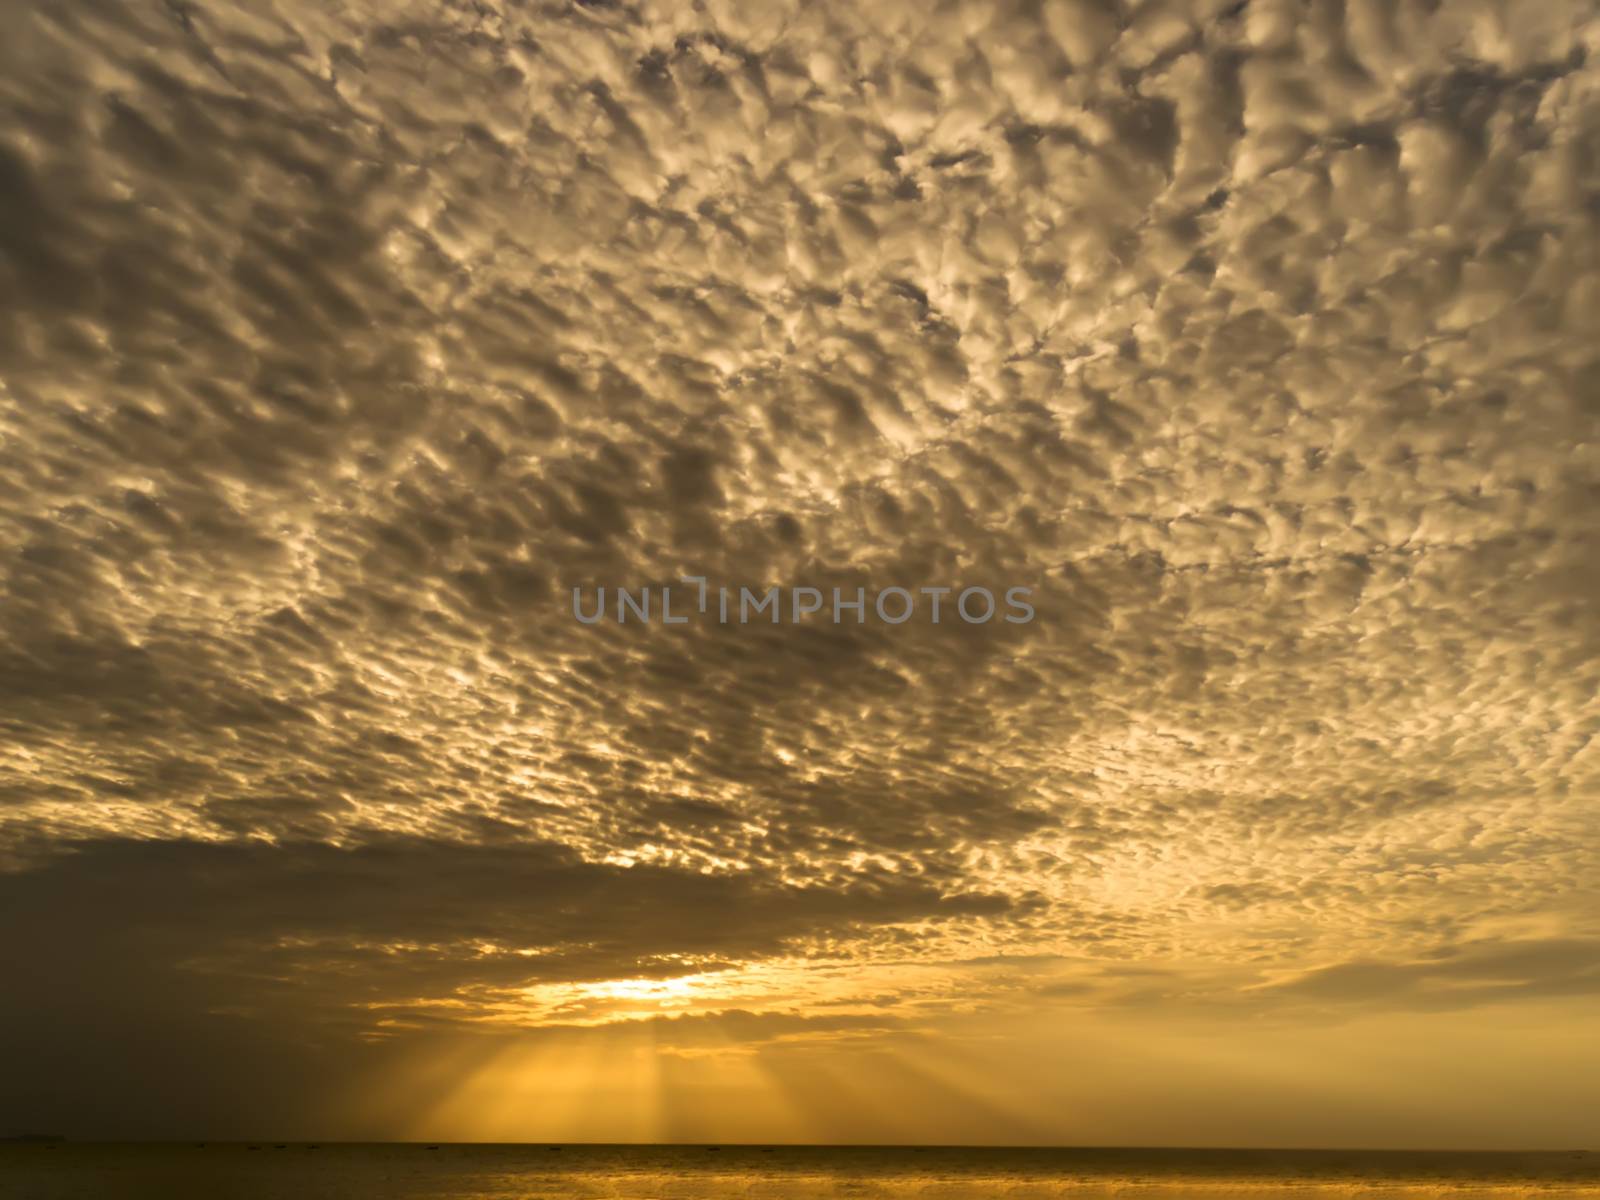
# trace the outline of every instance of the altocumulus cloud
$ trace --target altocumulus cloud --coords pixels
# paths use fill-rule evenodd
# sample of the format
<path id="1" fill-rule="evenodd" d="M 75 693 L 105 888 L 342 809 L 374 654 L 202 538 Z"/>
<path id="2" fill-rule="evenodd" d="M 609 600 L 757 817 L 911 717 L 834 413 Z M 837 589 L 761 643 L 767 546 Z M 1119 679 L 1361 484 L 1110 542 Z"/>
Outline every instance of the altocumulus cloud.
<path id="1" fill-rule="evenodd" d="M 1204 962 L 1173 994 L 1219 976 L 1248 1004 L 1481 1003 L 1594 984 L 1600 457 L 1600 24 L 1584 2 L 1019 3 L 48 3 L 18 0 L 0 50 L 0 702 L 5 936 L 40 962 L 40 985 L 8 990 L 5 1026 L 47 1057 L 63 1013 L 106 1023 L 105 1053 L 193 1017 L 300 1022 L 349 1049 L 380 1012 L 471 1019 L 535 984 L 737 970 L 800 958 L 861 966 L 860 1013 L 893 1009 L 872 964 L 1038 954 L 1076 967 L 975 985 L 974 995 L 1100 996 L 1106 964 Z M 568 611 L 573 585 L 667 585 L 686 575 L 788 587 L 1033 586 L 1029 624 L 580 626 Z"/>

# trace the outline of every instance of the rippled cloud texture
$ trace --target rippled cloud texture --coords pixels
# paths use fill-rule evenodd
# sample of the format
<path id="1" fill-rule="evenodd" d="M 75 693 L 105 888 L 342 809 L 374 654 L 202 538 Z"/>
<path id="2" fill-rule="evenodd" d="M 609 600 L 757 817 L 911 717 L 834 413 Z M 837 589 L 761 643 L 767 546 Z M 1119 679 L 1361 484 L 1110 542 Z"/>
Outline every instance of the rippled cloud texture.
<path id="1" fill-rule="evenodd" d="M 625 3 L 18 0 L 0 48 L 0 906 L 7 946 L 0 1035 L 16 1073 L 0 1119 L 116 1133 L 301 1126 L 395 1136 L 735 1136 L 682 1115 L 786 1096 L 752 1135 L 1048 1140 L 1577 1141 L 1600 982 L 1597 797 L 1600 650 L 1600 14 L 1580 0 L 1446 0 Z M 762 587 L 1032 586 L 1031 624 L 580 625 L 572 587 L 666 585 L 686 575 Z M 528 1091 L 518 1116 L 428 1111 L 424 1098 L 488 1063 Z M 559 1054 L 597 1057 L 615 1108 L 557 1120 L 550 1091 L 610 1095 Z M 379 1114 L 340 1093 L 381 1076 L 408 1100 Z M 641 1116 L 641 1088 L 700 1099 Z"/>

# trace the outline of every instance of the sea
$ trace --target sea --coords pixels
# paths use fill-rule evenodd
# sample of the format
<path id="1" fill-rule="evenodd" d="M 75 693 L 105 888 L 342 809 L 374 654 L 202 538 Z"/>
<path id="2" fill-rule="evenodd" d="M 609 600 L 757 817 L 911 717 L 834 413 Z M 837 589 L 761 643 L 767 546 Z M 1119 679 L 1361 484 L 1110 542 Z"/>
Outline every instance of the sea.
<path id="1" fill-rule="evenodd" d="M 823 1197 L 1042 1200 L 1046 1197 L 1157 1200 L 1319 1198 L 1405 1200 L 1438 1197 L 1600 1197 L 1600 1152 L 1483 1153 L 692 1145 L 666 1146 L 274 1143 L 101 1144 L 39 1141 L 0 1144 L 0 1197 L 22 1200 L 529 1200 L 583 1198 L 630 1200 L 810 1200 Z"/>

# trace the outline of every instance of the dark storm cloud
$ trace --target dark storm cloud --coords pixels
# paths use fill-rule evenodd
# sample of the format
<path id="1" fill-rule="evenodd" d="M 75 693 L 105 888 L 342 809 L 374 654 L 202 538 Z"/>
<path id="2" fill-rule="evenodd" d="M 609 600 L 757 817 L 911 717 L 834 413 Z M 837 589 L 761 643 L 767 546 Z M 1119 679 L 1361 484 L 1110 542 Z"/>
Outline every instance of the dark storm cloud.
<path id="1" fill-rule="evenodd" d="M 248 1009 L 252 973 L 322 1016 L 349 1005 L 486 1007 L 519 982 L 655 975 L 681 965 L 1062 953 L 1123 962 L 1194 957 L 1298 972 L 1329 999 L 1343 962 L 1405 963 L 1522 920 L 1579 947 L 1594 929 L 1600 362 L 1595 353 L 1600 27 L 1583 3 L 1051 4 L 359 5 L 93 3 L 20 5 L 0 51 L 0 771 L 5 883 L 30 945 L 82 945 L 70 986 L 114 995 L 111 926 L 125 919 L 150 990 L 192 988 L 193 1011 Z M 1031 625 L 583 626 L 570 617 L 570 588 L 669 583 L 688 573 L 735 585 L 1035 587 Z"/>

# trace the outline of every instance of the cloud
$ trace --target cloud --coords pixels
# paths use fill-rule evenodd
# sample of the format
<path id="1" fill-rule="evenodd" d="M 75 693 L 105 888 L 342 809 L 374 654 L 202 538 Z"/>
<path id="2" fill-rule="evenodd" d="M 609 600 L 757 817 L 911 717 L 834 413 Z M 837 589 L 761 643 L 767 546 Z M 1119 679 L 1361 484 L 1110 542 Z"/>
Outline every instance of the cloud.
<path id="1" fill-rule="evenodd" d="M 797 886 L 751 872 L 714 874 L 647 864 L 623 866 L 586 862 L 566 848 L 545 844 L 493 848 L 397 838 L 344 849 L 319 843 L 286 844 L 141 841 L 82 843 L 50 863 L 0 877 L 5 912 L 20 954 L 82 971 L 109 941 L 170 971 L 246 976 L 264 1003 L 280 991 L 332 989 L 335 1005 L 386 996 L 386 988 L 447 999 L 455 989 L 487 985 L 502 989 L 558 981 L 682 973 L 690 965 L 773 955 L 819 938 L 887 924 L 997 917 L 1017 906 L 1003 895 L 962 890 L 869 868 L 830 888 Z"/>
<path id="2" fill-rule="evenodd" d="M 1431 958 L 1412 962 L 1352 961 L 1314 970 L 1271 989 L 1320 1003 L 1367 1002 L 1429 1011 L 1532 998 L 1558 998 L 1589 995 L 1600 989 L 1600 947 L 1591 939 L 1538 939 L 1440 948 Z"/>
<path id="3" fill-rule="evenodd" d="M 424 5 L 256 0 L 224 7 L 23 3 L 0 59 L 0 823 L 0 883 L 23 942 L 60 969 L 30 995 L 187 996 L 189 1013 L 271 1004 L 303 1023 L 494 1008 L 512 987 L 801 961 L 860 970 L 860 997 L 884 996 L 891 965 L 1034 955 L 1175 972 L 1182 990 L 1271 979 L 1262 1003 L 1475 1003 L 1584 987 L 1596 912 L 1597 458 L 1596 22 L 1584 4 L 1221 4 Z M 737 587 L 1031 586 L 1032 624 L 580 625 L 571 588 L 665 586 L 688 574 Z M 1435 955 L 1515 919 L 1542 923 L 1554 964 L 1524 977 L 1455 977 Z M 1110 995 L 1073 977 L 1038 983 L 1064 999 Z"/>

